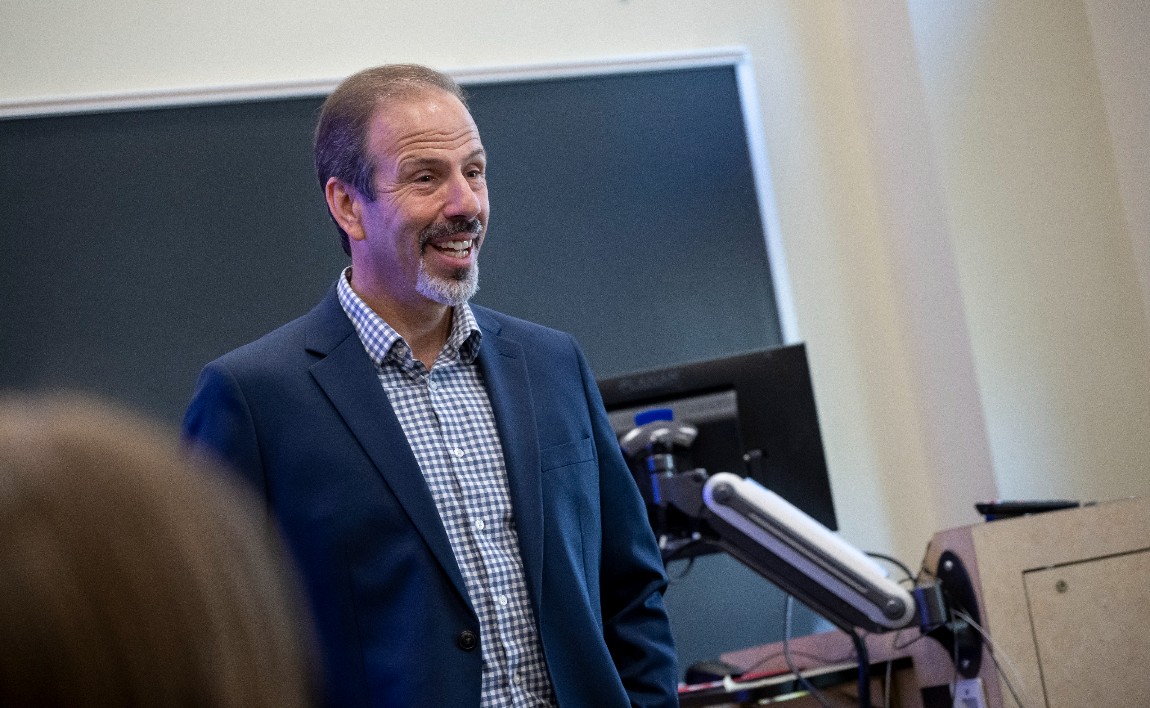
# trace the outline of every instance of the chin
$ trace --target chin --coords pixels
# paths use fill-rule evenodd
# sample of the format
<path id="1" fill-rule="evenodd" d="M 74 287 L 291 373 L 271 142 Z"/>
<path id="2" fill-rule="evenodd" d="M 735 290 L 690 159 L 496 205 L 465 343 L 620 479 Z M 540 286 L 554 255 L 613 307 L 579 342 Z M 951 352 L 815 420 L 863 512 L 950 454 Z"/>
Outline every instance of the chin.
<path id="1" fill-rule="evenodd" d="M 423 295 L 436 302 L 453 307 L 466 303 L 474 296 L 478 289 L 478 268 L 474 264 L 471 268 L 457 270 L 450 278 L 433 277 L 421 268 L 417 282 L 417 290 Z"/>

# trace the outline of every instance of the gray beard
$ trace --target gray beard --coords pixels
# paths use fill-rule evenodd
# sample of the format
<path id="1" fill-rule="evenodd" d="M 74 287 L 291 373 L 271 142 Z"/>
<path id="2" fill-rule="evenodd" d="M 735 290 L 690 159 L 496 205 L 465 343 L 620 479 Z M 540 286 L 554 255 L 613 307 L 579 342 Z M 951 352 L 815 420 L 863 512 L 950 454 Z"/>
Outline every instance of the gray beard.
<path id="1" fill-rule="evenodd" d="M 421 258 L 417 277 L 416 288 L 419 293 L 436 302 L 453 307 L 464 304 L 474 296 L 478 289 L 478 265 L 475 260 L 470 267 L 458 269 L 452 273 L 453 277 L 445 278 L 434 276 L 427 272 L 424 262 Z"/>

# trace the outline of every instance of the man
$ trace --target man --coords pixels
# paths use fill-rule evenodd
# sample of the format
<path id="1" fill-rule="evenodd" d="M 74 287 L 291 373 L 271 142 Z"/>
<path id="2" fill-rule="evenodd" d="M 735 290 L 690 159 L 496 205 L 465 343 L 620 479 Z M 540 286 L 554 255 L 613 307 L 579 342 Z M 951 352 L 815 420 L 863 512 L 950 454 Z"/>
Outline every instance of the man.
<path id="1" fill-rule="evenodd" d="M 591 373 L 572 337 L 467 303 L 477 288 L 477 259 L 487 232 L 486 154 L 456 82 L 422 66 L 390 66 L 366 70 L 346 80 L 324 104 L 316 134 L 316 172 L 352 263 L 313 312 L 206 366 L 184 422 L 187 437 L 224 458 L 261 491 L 291 545 L 306 579 L 323 646 L 330 703 L 338 705 L 447 706 L 675 706 L 676 663 L 662 596 L 667 580 L 640 499 L 611 431 Z M 554 247 L 556 235 L 540 233 L 540 247 Z"/>

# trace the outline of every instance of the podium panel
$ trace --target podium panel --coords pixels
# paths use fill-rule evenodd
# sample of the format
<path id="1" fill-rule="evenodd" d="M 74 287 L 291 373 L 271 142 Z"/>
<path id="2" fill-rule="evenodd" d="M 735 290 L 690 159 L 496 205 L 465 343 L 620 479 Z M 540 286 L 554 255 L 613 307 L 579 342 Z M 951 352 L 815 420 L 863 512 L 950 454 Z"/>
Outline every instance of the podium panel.
<path id="1" fill-rule="evenodd" d="M 1090 705 L 1104 695 L 1109 705 L 1136 705 L 1150 697 L 1150 672 L 1145 670 L 1150 651 L 1150 602 L 1144 589 L 1150 580 L 1150 551 L 1142 551 L 1027 572 L 1024 579 L 1041 672 L 1043 690 L 1050 708 L 1073 708 Z"/>
<path id="2" fill-rule="evenodd" d="M 1150 656 L 1150 581 L 1150 497 L 1099 503 L 1075 508 L 983 523 L 939 532 L 932 539 L 923 562 L 925 569 L 937 568 L 939 556 L 948 550 L 961 558 L 970 574 L 990 643 L 984 643 L 980 674 L 988 706 L 1018 707 L 1011 688 L 1026 707 L 1058 708 L 1091 705 L 1142 705 L 1150 694 L 1150 671 L 1146 671 L 1146 657 Z M 920 686 L 947 685 L 954 677 L 953 669 L 935 647 L 924 646 L 914 662 Z"/>

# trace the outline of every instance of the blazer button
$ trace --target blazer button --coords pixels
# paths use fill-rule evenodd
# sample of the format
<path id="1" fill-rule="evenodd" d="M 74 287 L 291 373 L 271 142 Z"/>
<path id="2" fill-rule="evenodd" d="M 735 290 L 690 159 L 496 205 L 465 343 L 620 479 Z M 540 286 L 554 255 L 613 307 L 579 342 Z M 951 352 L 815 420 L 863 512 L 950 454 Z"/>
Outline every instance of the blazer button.
<path id="1" fill-rule="evenodd" d="M 464 630 L 457 636 L 457 643 L 460 648 L 467 651 L 473 650 L 478 644 L 478 639 L 476 633 L 470 630 Z"/>

